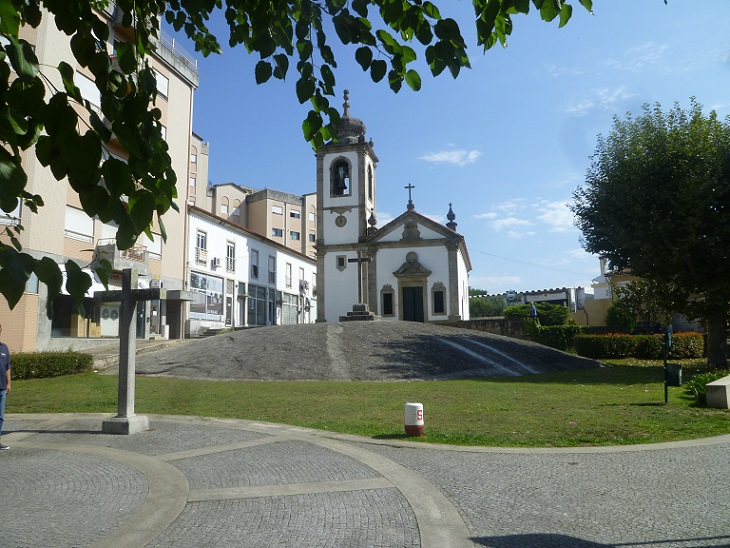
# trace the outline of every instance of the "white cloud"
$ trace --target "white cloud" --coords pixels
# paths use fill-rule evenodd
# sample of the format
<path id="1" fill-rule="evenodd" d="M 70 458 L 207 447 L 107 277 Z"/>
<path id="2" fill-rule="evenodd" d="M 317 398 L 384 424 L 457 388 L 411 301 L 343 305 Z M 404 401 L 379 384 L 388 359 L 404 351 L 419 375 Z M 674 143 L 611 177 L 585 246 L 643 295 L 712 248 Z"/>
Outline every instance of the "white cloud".
<path id="1" fill-rule="evenodd" d="M 555 232 L 564 232 L 574 228 L 574 217 L 567 204 L 561 201 L 555 201 L 537 205 L 537 208 L 542 209 L 544 212 L 536 217 L 536 219 L 546 224 L 550 227 L 550 231 Z"/>
<path id="2" fill-rule="evenodd" d="M 478 158 L 483 154 L 477 150 L 445 150 L 429 153 L 418 157 L 419 160 L 423 160 L 427 162 L 437 164 L 442 163 L 455 165 L 462 167 L 465 165 L 476 162 Z"/>
<path id="3" fill-rule="evenodd" d="M 376 219 L 377 223 L 376 227 L 381 228 L 393 220 L 395 217 L 389 213 L 385 212 L 378 212 Z"/>
<path id="4" fill-rule="evenodd" d="M 520 219 L 515 217 L 506 217 L 508 218 L 498 219 L 491 222 L 490 225 L 495 231 L 501 231 L 507 228 L 522 227 L 530 226 L 533 224 L 529 221 L 524 219 Z"/>
<path id="5" fill-rule="evenodd" d="M 616 69 L 634 72 L 641 72 L 646 70 L 649 66 L 658 64 L 669 49 L 668 44 L 659 44 L 652 42 L 648 42 L 628 49 L 620 59 L 610 59 L 605 62 L 605 65 Z"/>
<path id="6" fill-rule="evenodd" d="M 586 116 L 591 110 L 616 111 L 621 103 L 625 102 L 634 95 L 627 91 L 627 87 L 622 85 L 614 89 L 604 88 L 595 88 L 591 91 L 592 97 L 587 99 L 583 99 L 573 103 L 565 107 L 566 112 L 579 116 Z"/>
<path id="7" fill-rule="evenodd" d="M 484 289 L 490 294 L 497 294 L 502 293 L 510 289 L 514 289 L 522 284 L 522 279 L 519 275 L 505 274 L 496 274 L 498 275 L 478 276 L 471 276 L 469 279 L 469 286 L 473 288 Z"/>
<path id="8" fill-rule="evenodd" d="M 565 67 L 566 66 L 559 66 L 555 64 L 546 64 L 545 68 L 550 76 L 556 78 L 566 76 L 580 76 L 586 73 L 586 71 L 581 69 Z"/>
<path id="9" fill-rule="evenodd" d="M 486 213 L 474 215 L 474 218 L 479 219 L 493 219 L 499 216 L 496 212 L 489 212 L 487 213 Z"/>

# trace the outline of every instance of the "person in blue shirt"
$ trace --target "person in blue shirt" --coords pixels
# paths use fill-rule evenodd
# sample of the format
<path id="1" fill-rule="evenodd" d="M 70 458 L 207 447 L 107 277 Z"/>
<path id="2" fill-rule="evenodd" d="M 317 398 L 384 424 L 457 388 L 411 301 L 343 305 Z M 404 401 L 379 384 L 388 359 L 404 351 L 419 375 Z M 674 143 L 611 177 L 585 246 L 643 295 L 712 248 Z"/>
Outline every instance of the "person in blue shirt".
<path id="1" fill-rule="evenodd" d="M 0 342 L 0 437 L 2 434 L 2 429 L 4 421 L 4 414 L 6 397 L 9 395 L 11 388 L 11 365 L 9 349 L 5 343 Z M 0 444 L 0 450 L 8 450 L 10 447 L 1 443 Z M 2 327 L 0 324 L 0 335 L 2 332 Z"/>

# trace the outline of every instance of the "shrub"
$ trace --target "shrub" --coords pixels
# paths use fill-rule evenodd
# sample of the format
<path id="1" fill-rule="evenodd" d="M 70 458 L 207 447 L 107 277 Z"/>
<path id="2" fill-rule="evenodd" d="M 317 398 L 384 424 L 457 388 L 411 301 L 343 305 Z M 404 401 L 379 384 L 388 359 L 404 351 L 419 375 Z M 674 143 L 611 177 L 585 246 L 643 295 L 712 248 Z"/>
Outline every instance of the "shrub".
<path id="1" fill-rule="evenodd" d="M 621 358 L 633 356 L 637 347 L 636 337 L 622 334 L 609 334 L 607 335 L 577 335 L 574 339 L 574 345 L 577 353 L 582 356 L 595 359 L 606 358 Z"/>
<path id="2" fill-rule="evenodd" d="M 684 389 L 685 393 L 692 396 L 699 405 L 706 405 L 706 384 L 726 376 L 730 375 L 730 370 L 725 370 L 723 371 L 715 371 L 693 375 L 685 384 Z"/>
<path id="3" fill-rule="evenodd" d="M 596 359 L 633 357 L 641 359 L 662 359 L 664 350 L 664 335 L 636 335 L 616 334 L 594 335 L 582 334 L 575 337 L 574 344 L 576 352 L 582 356 Z M 673 336 L 673 345 L 668 354 L 669 359 L 684 359 L 697 358 L 703 356 L 703 336 L 698 333 L 679 333 Z"/>
<path id="4" fill-rule="evenodd" d="M 568 308 L 564 306 L 547 303 L 542 303 L 536 302 L 535 304 L 538 314 L 539 323 L 544 326 L 563 325 L 565 324 L 569 314 Z M 521 318 L 530 319 L 531 304 L 520 304 L 511 306 L 504 309 L 503 314 L 506 318 L 518 319 Z"/>
<path id="5" fill-rule="evenodd" d="M 535 342 L 564 351 L 574 351 L 574 339 L 576 335 L 584 333 L 587 327 L 583 326 L 573 325 L 549 326 L 539 326 L 532 323 L 527 330 L 528 337 Z"/>
<path id="6" fill-rule="evenodd" d="M 24 379 L 54 377 L 91 371 L 93 367 L 93 358 L 90 354 L 75 352 L 40 352 L 38 353 L 18 353 L 11 356 L 12 364 L 12 376 L 16 379 Z"/>

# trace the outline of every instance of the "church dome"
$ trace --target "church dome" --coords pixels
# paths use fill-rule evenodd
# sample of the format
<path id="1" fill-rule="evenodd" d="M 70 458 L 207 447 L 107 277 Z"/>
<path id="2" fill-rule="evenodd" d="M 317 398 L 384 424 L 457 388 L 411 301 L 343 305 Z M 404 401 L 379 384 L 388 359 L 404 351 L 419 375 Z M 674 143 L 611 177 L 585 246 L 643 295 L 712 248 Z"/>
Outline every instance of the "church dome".
<path id="1" fill-rule="evenodd" d="M 349 143 L 364 142 L 366 130 L 366 126 L 362 120 L 350 116 L 349 107 L 349 91 L 345 89 L 344 94 L 343 114 L 341 117 L 336 129 L 338 139 L 341 144 Z"/>

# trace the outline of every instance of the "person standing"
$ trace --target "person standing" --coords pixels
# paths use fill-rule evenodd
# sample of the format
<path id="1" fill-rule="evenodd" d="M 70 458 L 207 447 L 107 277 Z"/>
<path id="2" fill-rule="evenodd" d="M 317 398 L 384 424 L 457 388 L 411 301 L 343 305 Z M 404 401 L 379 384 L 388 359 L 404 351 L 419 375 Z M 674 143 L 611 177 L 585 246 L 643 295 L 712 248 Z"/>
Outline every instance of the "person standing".
<path id="1" fill-rule="evenodd" d="M 11 389 L 11 368 L 10 353 L 8 347 L 5 343 L 0 342 L 0 436 L 2 435 L 2 431 L 4 420 L 4 414 L 6 398 L 9 394 Z M 8 450 L 10 447 L 1 443 L 0 444 L 0 450 Z M 0 324 L 0 335 L 2 332 L 2 327 Z"/>

